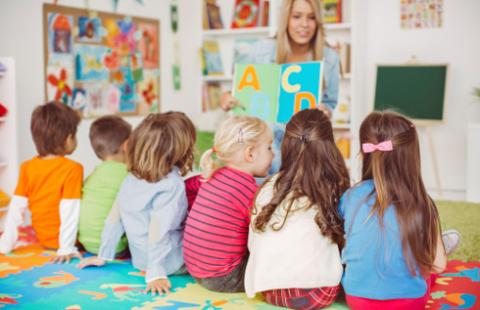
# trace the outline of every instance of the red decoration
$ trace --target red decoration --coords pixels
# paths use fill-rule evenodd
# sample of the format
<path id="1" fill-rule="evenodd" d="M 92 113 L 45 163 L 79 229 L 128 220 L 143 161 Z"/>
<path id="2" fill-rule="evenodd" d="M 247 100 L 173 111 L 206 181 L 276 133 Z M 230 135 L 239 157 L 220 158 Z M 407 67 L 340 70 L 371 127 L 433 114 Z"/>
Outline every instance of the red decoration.
<path id="1" fill-rule="evenodd" d="M 8 110 L 0 101 L 0 117 L 1 117 L 5 116 L 8 112 Z"/>
<path id="2" fill-rule="evenodd" d="M 156 96 L 154 92 L 154 86 L 152 82 L 151 81 L 148 85 L 148 88 L 143 91 L 142 94 L 146 102 L 150 105 L 152 104 L 156 97 Z"/>
<path id="3" fill-rule="evenodd" d="M 66 71 L 63 67 L 60 72 L 60 77 L 58 78 L 52 74 L 51 73 L 48 77 L 48 82 L 52 85 L 58 88 L 54 99 L 58 101 L 59 100 L 63 97 L 64 93 L 71 97 L 72 93 L 70 86 L 66 83 L 67 75 Z"/>

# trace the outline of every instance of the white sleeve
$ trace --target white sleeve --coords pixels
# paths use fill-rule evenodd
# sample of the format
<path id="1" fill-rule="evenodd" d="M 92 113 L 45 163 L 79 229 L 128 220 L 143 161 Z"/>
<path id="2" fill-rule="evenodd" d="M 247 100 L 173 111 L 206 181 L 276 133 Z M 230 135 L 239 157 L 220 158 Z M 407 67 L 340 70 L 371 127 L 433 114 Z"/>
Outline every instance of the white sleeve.
<path id="1" fill-rule="evenodd" d="M 60 225 L 59 244 L 59 248 L 57 251 L 57 255 L 67 255 L 71 254 L 78 253 L 78 251 L 75 245 L 77 234 L 79 218 L 80 210 L 80 199 L 61 199 L 60 204 Z"/>
<path id="2" fill-rule="evenodd" d="M 14 195 L 9 205 L 9 206 L 5 221 L 5 226 L 4 231 L 0 239 L 0 253 L 7 254 L 13 249 L 18 238 L 18 227 L 22 224 L 23 220 L 23 213 L 28 205 L 28 198 L 21 196 Z"/>

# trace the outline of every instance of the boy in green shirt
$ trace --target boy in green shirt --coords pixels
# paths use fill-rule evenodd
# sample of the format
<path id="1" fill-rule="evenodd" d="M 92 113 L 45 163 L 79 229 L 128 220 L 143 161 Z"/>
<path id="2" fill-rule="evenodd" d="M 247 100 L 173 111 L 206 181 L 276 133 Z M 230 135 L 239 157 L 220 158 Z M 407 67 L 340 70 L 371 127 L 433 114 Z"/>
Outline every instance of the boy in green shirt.
<path id="1" fill-rule="evenodd" d="M 121 118 L 117 116 L 104 116 L 94 121 L 91 126 L 89 136 L 92 147 L 96 154 L 103 162 L 96 167 L 92 174 L 88 176 L 84 183 L 82 191 L 82 199 L 80 208 L 79 241 L 88 252 L 97 254 L 101 243 L 101 235 L 104 227 L 104 223 L 113 205 L 121 185 L 128 173 L 126 165 L 125 151 L 126 143 L 131 133 L 131 125 Z M 127 249 L 127 240 L 124 235 L 116 250 L 117 254 L 121 254 Z"/>

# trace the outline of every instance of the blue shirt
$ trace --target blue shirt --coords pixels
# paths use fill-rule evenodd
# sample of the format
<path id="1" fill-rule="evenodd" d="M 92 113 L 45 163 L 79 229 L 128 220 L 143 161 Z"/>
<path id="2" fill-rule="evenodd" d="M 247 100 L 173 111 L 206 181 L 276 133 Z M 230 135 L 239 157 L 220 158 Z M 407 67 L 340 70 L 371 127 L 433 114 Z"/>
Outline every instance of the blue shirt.
<path id="1" fill-rule="evenodd" d="M 374 180 L 365 180 L 349 190 L 341 197 L 339 211 L 344 220 L 346 245 L 342 252 L 342 263 L 346 265 L 345 271 L 342 280 L 342 284 L 347 294 L 358 297 L 381 300 L 404 298 L 418 298 L 424 296 L 427 290 L 426 282 L 419 273 L 415 276 L 410 273 L 402 251 L 401 238 L 394 206 L 389 206 L 385 211 L 383 220 L 384 228 L 380 227 L 377 213 L 371 215 L 371 210 L 376 198 Z"/>
<path id="2" fill-rule="evenodd" d="M 105 259 L 113 259 L 118 241 L 124 232 L 126 233 L 134 267 L 146 271 L 145 281 L 149 282 L 177 272 L 184 265 L 182 247 L 184 223 L 187 213 L 187 201 L 184 182 L 176 166 L 166 177 L 155 183 L 149 183 L 130 174 L 126 177 L 120 188 L 115 205 L 106 221 L 102 236 L 102 241 L 98 256 Z"/>
<path id="3" fill-rule="evenodd" d="M 334 110 L 338 103 L 339 83 L 340 74 L 339 61 L 339 55 L 332 49 L 324 46 L 324 75 L 325 85 L 322 96 L 322 101 L 330 110 Z M 276 41 L 271 39 L 267 40 L 259 40 L 252 48 L 252 52 L 250 55 L 250 62 L 256 64 L 268 64 L 276 62 Z M 280 123 L 272 123 L 270 126 L 274 135 L 274 140 L 272 144 L 272 149 L 275 155 L 273 159 L 269 173 L 269 175 L 276 174 L 279 170 L 281 163 L 281 142 L 282 142 L 285 130 L 285 125 Z M 257 178 L 257 183 L 261 184 L 266 179 L 262 178 Z"/>

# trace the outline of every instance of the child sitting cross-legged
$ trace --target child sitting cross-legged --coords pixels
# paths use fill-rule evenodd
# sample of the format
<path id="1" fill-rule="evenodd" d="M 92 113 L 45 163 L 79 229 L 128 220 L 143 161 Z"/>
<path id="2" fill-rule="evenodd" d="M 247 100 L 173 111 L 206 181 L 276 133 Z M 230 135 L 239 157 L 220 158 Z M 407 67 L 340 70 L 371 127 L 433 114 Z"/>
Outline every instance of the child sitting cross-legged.
<path id="1" fill-rule="evenodd" d="M 31 212 L 32 226 L 41 245 L 46 248 L 57 250 L 56 256 L 52 258 L 52 262 L 69 262 L 72 257 L 82 258 L 75 246 L 79 217 L 81 191 L 83 178 L 83 167 L 78 163 L 65 157 L 73 152 L 77 146 L 76 133 L 80 118 L 76 112 L 66 105 L 55 102 L 51 102 L 44 105 L 39 106 L 33 111 L 31 121 L 31 131 L 38 155 L 33 158 L 22 163 L 16 189 L 7 214 L 4 232 L 0 239 L 0 253 L 8 253 L 14 248 L 18 238 L 18 227 L 23 223 L 23 214 L 28 206 Z"/>
<path id="2" fill-rule="evenodd" d="M 246 270 L 245 281 L 246 294 L 253 298 L 257 292 L 262 292 L 267 302 L 274 305 L 296 309 L 318 309 L 328 306 L 335 301 L 340 289 L 340 283 L 343 270 L 340 257 L 340 248 L 344 243 L 343 222 L 337 210 L 340 197 L 349 188 L 349 177 L 345 162 L 335 144 L 331 122 L 323 112 L 315 109 L 310 109 L 296 113 L 287 125 L 281 147 L 282 159 L 279 172 L 270 178 L 260 189 L 253 208 L 248 243 L 250 254 Z"/>
<path id="3" fill-rule="evenodd" d="M 122 184 L 115 203 L 105 223 L 98 257 L 90 257 L 81 261 L 78 268 L 95 265 L 99 266 L 104 265 L 105 261 L 113 259 L 121 236 L 126 233 L 134 267 L 146 271 L 145 279 L 147 284 L 146 292 L 159 293 L 169 292 L 171 285 L 167 276 L 184 272 L 182 245 L 184 221 L 187 214 L 187 200 L 184 182 L 182 176 L 191 170 L 193 162 L 193 149 L 195 144 L 196 134 L 193 124 L 183 113 L 177 112 L 149 114 L 134 130 L 128 142 L 127 153 L 127 165 L 129 173 Z"/>
<path id="4" fill-rule="evenodd" d="M 214 147 L 203 154 L 200 163 L 203 173 L 203 180 L 187 219 L 184 237 L 184 255 L 186 267 L 191 275 L 197 280 L 199 284 L 210 290 L 224 292 L 239 292 L 244 291 L 244 276 L 248 255 L 247 246 L 248 228 L 250 220 L 250 210 L 256 191 L 257 187 L 254 177 L 263 177 L 267 175 L 273 156 L 271 148 L 273 137 L 272 132 L 265 122 L 257 118 L 248 116 L 235 116 L 227 119 L 222 122 L 215 134 L 214 141 Z M 225 166 L 218 169 L 217 164 L 212 158 L 214 154 Z"/>
<path id="5" fill-rule="evenodd" d="M 105 221 L 113 205 L 122 182 L 128 173 L 126 164 L 125 151 L 127 141 L 131 133 L 131 125 L 120 117 L 116 116 L 104 116 L 94 121 L 90 128 L 89 136 L 92 147 L 98 158 L 102 161 L 86 179 L 83 186 L 80 214 L 79 232 L 78 239 L 86 251 L 97 254 L 100 246 L 101 236 Z M 117 255 L 125 251 L 127 247 L 127 238 L 123 236 L 119 243 L 116 251 Z"/>

